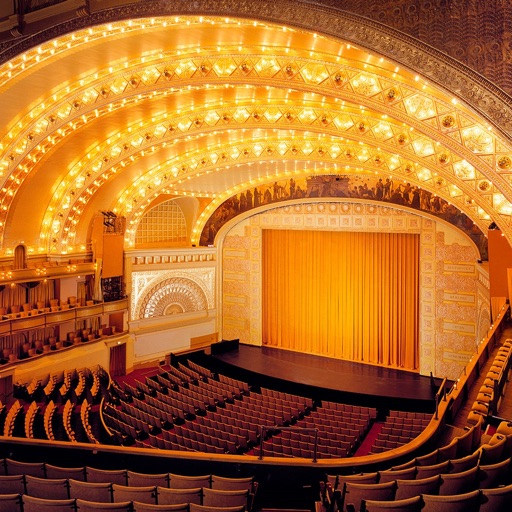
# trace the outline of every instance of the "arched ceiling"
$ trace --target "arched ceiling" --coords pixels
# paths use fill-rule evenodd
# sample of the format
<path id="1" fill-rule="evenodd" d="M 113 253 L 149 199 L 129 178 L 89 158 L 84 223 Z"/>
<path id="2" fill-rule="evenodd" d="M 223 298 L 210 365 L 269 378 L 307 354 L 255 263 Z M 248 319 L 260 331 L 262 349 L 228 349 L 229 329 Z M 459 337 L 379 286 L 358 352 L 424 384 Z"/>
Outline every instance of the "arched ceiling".
<path id="1" fill-rule="evenodd" d="M 377 175 L 410 182 L 444 198 L 471 218 L 484 233 L 493 220 L 512 241 L 512 145 L 506 131 L 462 96 L 455 95 L 449 85 L 435 84 L 423 74 L 346 40 L 287 25 L 251 19 L 192 15 L 126 19 L 75 30 L 34 46 L 0 66 L 0 255 L 9 256 L 17 244 L 23 241 L 31 254 L 68 254 L 88 251 L 91 221 L 99 211 L 110 210 L 127 219 L 126 248 L 133 246 L 138 221 L 148 206 L 170 197 L 195 196 L 206 206 L 193 225 L 191 242 L 195 244 L 208 217 L 223 200 L 236 192 L 292 175 L 329 174 Z"/>

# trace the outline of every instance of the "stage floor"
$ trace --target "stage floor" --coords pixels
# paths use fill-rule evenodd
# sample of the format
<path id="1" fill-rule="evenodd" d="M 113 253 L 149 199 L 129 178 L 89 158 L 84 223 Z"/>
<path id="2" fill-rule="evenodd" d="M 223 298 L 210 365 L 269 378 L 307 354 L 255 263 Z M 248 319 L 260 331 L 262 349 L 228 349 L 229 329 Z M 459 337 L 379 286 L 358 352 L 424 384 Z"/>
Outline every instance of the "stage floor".
<path id="1" fill-rule="evenodd" d="M 225 364 L 272 379 L 294 383 L 304 389 L 321 389 L 332 394 L 340 394 L 354 403 L 359 398 L 366 403 L 385 401 L 392 408 L 418 410 L 431 409 L 435 400 L 436 389 L 432 389 L 430 377 L 424 376 L 411 372 L 313 355 L 274 348 L 253 346 L 240 344 L 238 349 L 212 356 Z"/>

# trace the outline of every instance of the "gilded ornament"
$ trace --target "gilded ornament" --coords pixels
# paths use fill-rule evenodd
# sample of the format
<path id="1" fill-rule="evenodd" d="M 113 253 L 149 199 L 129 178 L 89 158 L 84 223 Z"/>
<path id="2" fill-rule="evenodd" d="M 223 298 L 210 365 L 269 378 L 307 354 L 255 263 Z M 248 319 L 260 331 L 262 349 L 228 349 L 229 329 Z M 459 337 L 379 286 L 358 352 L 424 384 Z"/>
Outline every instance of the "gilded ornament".
<path id="1" fill-rule="evenodd" d="M 442 119 L 442 123 L 443 127 L 448 128 L 450 128 L 454 126 L 455 122 L 455 118 L 451 115 L 447 115 Z"/>
<path id="2" fill-rule="evenodd" d="M 402 145 L 404 145 L 407 141 L 407 135 L 402 133 L 403 134 L 399 134 L 398 139 L 397 138 L 399 144 Z"/>
<path id="3" fill-rule="evenodd" d="M 364 121 L 360 121 L 358 125 L 358 129 L 361 133 L 362 132 L 366 131 L 367 127 Z"/>
<path id="4" fill-rule="evenodd" d="M 396 90 L 397 89 L 392 88 L 387 91 L 387 99 L 390 101 L 392 101 L 396 99 L 398 94 Z"/>
<path id="5" fill-rule="evenodd" d="M 478 188 L 482 191 L 486 191 L 490 188 L 490 184 L 487 180 L 483 180 L 478 183 Z"/>
<path id="6" fill-rule="evenodd" d="M 437 177 L 435 181 L 436 185 L 441 186 L 443 186 L 445 183 L 445 179 L 440 176 L 438 177 Z"/>
<path id="7" fill-rule="evenodd" d="M 449 155 L 448 155 L 445 153 L 441 153 L 438 158 L 438 161 L 442 164 L 446 164 L 449 160 Z"/>
<path id="8" fill-rule="evenodd" d="M 343 78 L 341 74 L 337 73 L 336 73 L 334 77 L 334 81 L 337 86 L 341 85 L 343 81 Z"/>
<path id="9" fill-rule="evenodd" d="M 499 158 L 498 163 L 498 167 L 501 169 L 510 169 L 512 165 L 512 161 L 510 157 L 506 156 L 503 156 Z"/>

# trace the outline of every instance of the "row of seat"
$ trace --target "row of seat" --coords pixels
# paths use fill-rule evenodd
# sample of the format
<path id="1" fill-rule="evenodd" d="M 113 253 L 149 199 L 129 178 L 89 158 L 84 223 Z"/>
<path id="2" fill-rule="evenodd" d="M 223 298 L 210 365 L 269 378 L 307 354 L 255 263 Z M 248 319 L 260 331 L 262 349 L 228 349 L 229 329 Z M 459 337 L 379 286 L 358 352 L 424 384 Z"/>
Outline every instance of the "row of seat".
<path id="1" fill-rule="evenodd" d="M 0 494 L 0 509 L 4 512 L 53 512 L 57 511 L 62 512 L 111 512 L 115 511 L 120 512 L 232 512 L 246 512 L 246 506 L 223 506 L 215 507 L 188 502 L 177 504 L 153 504 L 134 501 L 107 503 L 78 499 L 61 499 L 40 498 L 19 494 Z"/>
<path id="2" fill-rule="evenodd" d="M 498 412 L 494 410 L 497 406 L 498 398 L 496 395 L 500 391 L 499 383 L 506 379 L 510 366 L 512 354 L 512 340 L 507 339 L 504 343 L 498 350 L 487 373 L 484 381 L 478 392 L 476 399 L 473 403 L 467 419 L 468 423 L 473 424 L 477 422 L 480 416 L 486 417 L 489 414 Z"/>
<path id="3" fill-rule="evenodd" d="M 41 479 L 69 479 L 91 483 L 110 483 L 122 486 L 155 486 L 178 489 L 197 488 L 210 488 L 216 490 L 233 490 L 248 489 L 255 495 L 258 485 L 253 476 L 249 476 L 233 478 L 212 474 L 205 474 L 192 476 L 169 472 L 155 474 L 151 473 L 142 473 L 127 469 L 105 469 L 88 466 L 72 467 L 64 467 L 42 462 L 31 462 L 19 461 L 9 458 L 0 459 L 0 477 L 35 477 Z M 6 488 L 0 488 L 1 492 Z"/>
<path id="4" fill-rule="evenodd" d="M 252 506 L 253 496 L 248 489 L 230 490 L 219 490 L 208 488 L 201 488 L 175 489 L 157 486 L 124 486 L 107 482 L 101 483 L 94 483 L 78 481 L 71 479 L 44 479 L 28 476 L 15 476 L 13 477 L 0 477 L 0 485 L 3 489 L 8 488 L 7 492 L 0 492 L 0 496 L 18 494 L 42 499 L 60 500 L 79 499 L 107 504 L 114 503 L 138 502 L 153 505 L 176 505 L 188 503 L 212 507 L 241 507 L 245 510 L 251 510 Z"/>
<path id="5" fill-rule="evenodd" d="M 492 489 L 476 490 L 461 494 L 440 496 L 424 494 L 401 500 L 395 500 L 391 501 L 378 499 L 378 495 L 373 499 L 367 497 L 361 498 L 357 496 L 357 490 L 352 489 L 352 495 L 346 498 L 352 500 L 357 504 L 349 503 L 343 510 L 350 512 L 471 512 L 509 512 L 512 498 L 512 485 L 504 487 Z M 366 489 L 360 489 L 366 495 Z M 359 501 L 359 508 L 356 507 Z"/>

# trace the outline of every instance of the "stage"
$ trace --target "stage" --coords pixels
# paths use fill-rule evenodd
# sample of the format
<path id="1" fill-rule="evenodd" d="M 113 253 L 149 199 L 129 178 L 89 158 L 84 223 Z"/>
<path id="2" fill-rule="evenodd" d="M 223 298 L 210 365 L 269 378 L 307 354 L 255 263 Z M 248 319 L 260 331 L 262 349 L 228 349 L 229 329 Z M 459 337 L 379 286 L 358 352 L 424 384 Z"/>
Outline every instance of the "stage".
<path id="1" fill-rule="evenodd" d="M 434 412 L 436 388 L 432 386 L 431 377 L 421 376 L 417 373 L 312 355 L 274 348 L 228 343 L 227 351 L 219 350 L 212 351 L 212 357 L 219 373 L 229 370 L 229 374 L 250 383 L 254 387 L 268 387 L 319 400 L 323 399 L 372 406 L 384 409 L 395 409 L 428 412 Z"/>

